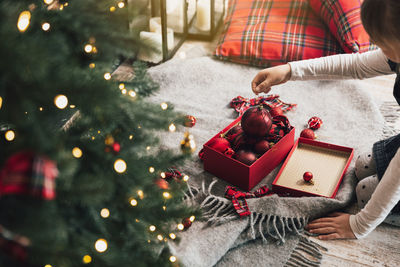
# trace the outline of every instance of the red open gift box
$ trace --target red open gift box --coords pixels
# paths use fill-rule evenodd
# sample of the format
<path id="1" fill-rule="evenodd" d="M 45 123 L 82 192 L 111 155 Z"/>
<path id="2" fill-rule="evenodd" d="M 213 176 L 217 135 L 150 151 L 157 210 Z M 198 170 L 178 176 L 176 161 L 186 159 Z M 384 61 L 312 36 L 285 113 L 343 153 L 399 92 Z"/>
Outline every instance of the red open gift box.
<path id="1" fill-rule="evenodd" d="M 279 164 L 282 162 L 291 149 L 294 143 L 295 128 L 294 128 L 284 136 L 274 145 L 251 165 L 249 166 L 235 159 L 229 157 L 217 151 L 208 145 L 213 139 L 223 135 L 240 122 L 241 117 L 239 117 L 224 129 L 204 144 L 203 148 L 204 154 L 203 161 L 205 170 L 226 181 L 244 190 L 249 191 L 255 186 Z"/>
<path id="2" fill-rule="evenodd" d="M 272 190 L 279 194 L 294 196 L 321 196 L 330 198 L 334 198 L 339 188 L 341 182 L 353 156 L 353 148 L 345 147 L 317 141 L 300 137 L 296 142 L 289 154 L 272 184 Z M 313 177 L 313 183 L 307 182 L 303 179 L 304 172 L 311 172 Z"/>

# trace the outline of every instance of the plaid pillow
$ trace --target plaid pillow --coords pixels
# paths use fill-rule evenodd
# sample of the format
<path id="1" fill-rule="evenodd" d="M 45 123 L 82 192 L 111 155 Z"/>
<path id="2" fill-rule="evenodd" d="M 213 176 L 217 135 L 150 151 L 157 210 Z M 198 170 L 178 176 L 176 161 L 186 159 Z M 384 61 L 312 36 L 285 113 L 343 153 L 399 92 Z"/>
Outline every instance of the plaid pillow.
<path id="1" fill-rule="evenodd" d="M 360 11 L 360 7 L 363 0 L 310 0 L 310 6 L 321 18 L 328 26 L 331 32 L 337 39 L 346 53 L 359 52 L 363 52 L 378 48 L 369 41 L 369 37 L 361 23 Z"/>
<path id="2" fill-rule="evenodd" d="M 225 20 L 224 30 L 214 54 L 217 58 L 239 63 L 248 64 L 256 66 L 265 67 L 277 65 L 292 61 L 313 58 L 335 54 L 344 53 L 339 44 L 326 26 L 316 15 L 310 7 L 307 0 L 229 0 L 228 14 Z"/>

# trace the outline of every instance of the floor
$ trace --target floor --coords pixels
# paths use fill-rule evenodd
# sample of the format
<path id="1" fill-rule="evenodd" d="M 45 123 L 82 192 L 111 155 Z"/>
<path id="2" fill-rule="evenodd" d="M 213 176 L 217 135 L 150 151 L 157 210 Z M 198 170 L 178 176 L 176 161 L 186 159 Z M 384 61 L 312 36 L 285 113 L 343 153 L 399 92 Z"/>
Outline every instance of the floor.
<path id="1" fill-rule="evenodd" d="M 313 238 L 312 239 L 328 249 L 324 254 L 323 260 L 321 266 L 325 267 L 338 267 L 349 266 L 353 267 L 370 266 L 400 266 L 400 253 L 398 253 L 400 246 L 400 229 L 386 224 L 382 224 L 366 238 L 359 240 L 345 240 L 323 241 Z M 185 58 L 206 55 L 212 55 L 214 49 L 218 40 L 217 38 L 210 42 L 197 41 L 189 40 L 185 42 L 174 57 L 177 58 Z M 388 75 L 390 76 L 378 77 L 364 80 L 368 85 L 372 83 L 376 85 L 371 92 L 372 96 L 376 99 L 378 105 L 387 101 L 393 101 L 392 91 L 395 75 Z"/>

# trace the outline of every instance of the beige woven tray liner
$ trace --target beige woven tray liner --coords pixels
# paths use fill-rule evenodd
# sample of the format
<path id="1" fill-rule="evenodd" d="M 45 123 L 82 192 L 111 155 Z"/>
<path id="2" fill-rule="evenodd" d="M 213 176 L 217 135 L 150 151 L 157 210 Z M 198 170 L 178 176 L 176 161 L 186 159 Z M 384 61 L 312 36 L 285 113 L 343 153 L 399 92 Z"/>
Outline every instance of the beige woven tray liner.
<path id="1" fill-rule="evenodd" d="M 294 189 L 324 196 L 331 197 L 335 190 L 350 155 L 350 152 L 346 152 L 314 146 L 302 143 L 299 143 L 281 174 L 276 184 L 279 185 Z M 313 174 L 314 185 L 308 183 L 303 180 L 303 174 L 308 171 Z"/>

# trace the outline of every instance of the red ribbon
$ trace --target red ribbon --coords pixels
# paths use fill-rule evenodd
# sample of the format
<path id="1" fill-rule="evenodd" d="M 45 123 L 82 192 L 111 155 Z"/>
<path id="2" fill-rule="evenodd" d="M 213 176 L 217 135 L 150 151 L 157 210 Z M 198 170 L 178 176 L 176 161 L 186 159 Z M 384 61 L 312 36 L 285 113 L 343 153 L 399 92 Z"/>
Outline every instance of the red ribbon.
<path id="1" fill-rule="evenodd" d="M 230 105 L 230 107 L 234 108 L 239 114 L 239 116 L 243 115 L 244 112 L 251 107 L 259 105 L 263 105 L 268 107 L 271 109 L 277 107 L 281 107 L 282 111 L 285 112 L 290 110 L 296 106 L 296 104 L 285 103 L 279 99 L 279 95 L 268 95 L 265 97 L 261 96 L 254 98 L 250 99 L 239 96 L 231 100 Z"/>
<path id="2" fill-rule="evenodd" d="M 251 213 L 248 206 L 246 199 L 247 198 L 258 198 L 262 197 L 266 195 L 271 195 L 274 193 L 269 192 L 269 188 L 265 186 L 263 186 L 258 189 L 254 192 L 244 192 L 240 191 L 235 187 L 231 186 L 227 186 L 225 192 L 225 197 L 231 200 L 236 211 L 239 215 L 241 217 L 249 216 Z"/>

